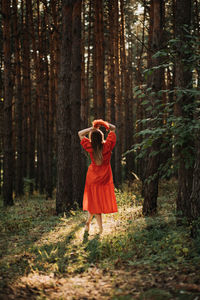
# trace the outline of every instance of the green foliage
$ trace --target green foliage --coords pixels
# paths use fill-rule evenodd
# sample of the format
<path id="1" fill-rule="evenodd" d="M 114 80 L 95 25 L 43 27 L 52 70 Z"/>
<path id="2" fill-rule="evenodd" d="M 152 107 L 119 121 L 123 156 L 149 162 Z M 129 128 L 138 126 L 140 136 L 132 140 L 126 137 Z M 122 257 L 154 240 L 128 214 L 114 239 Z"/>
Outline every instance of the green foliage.
<path id="1" fill-rule="evenodd" d="M 128 188 L 128 186 L 124 183 L 122 187 L 122 189 L 115 189 L 115 193 L 117 198 L 117 201 L 118 205 L 123 206 L 132 206 L 136 207 L 140 205 L 142 205 L 142 199 L 139 192 L 133 194 L 133 192 L 132 190 Z"/>
<path id="2" fill-rule="evenodd" d="M 149 153 L 149 157 L 159 154 L 164 154 L 168 149 L 172 149 L 176 148 L 178 150 L 176 160 L 177 165 L 172 170 L 168 160 L 160 168 L 160 172 L 168 176 L 170 172 L 172 176 L 178 166 L 180 158 L 184 158 L 187 169 L 193 164 L 194 160 L 193 150 L 194 146 L 193 142 L 197 133 L 200 129 L 200 121 L 195 119 L 191 120 L 188 116 L 180 116 L 178 117 L 174 115 L 173 109 L 175 102 L 167 104 L 164 108 L 161 115 L 156 112 L 160 109 L 159 105 L 154 109 L 152 117 L 137 121 L 138 125 L 140 123 L 144 124 L 145 128 L 136 134 L 136 136 L 141 136 L 143 140 L 139 143 L 134 145 L 135 146 L 124 154 L 125 155 L 133 151 L 137 153 L 136 158 L 137 160 L 146 156 L 148 149 L 150 149 L 154 141 L 160 139 L 162 143 L 159 151 L 154 151 Z M 184 109 L 188 111 L 192 111 L 197 109 L 197 103 L 194 102 L 185 106 Z M 197 90 L 179 90 L 180 94 L 187 93 L 187 96 L 190 97 L 197 92 Z M 166 121 L 162 122 L 163 114 L 167 114 Z M 145 105 L 149 102 L 146 100 L 144 104 Z M 173 162 L 171 159 L 171 166 Z"/>
<path id="3" fill-rule="evenodd" d="M 133 89 L 134 97 L 140 100 L 146 115 L 145 119 L 137 120 L 137 125 L 141 125 L 141 130 L 136 134 L 136 138 L 140 138 L 141 142 L 135 145 L 124 154 L 124 156 L 133 151 L 136 153 L 136 160 L 146 157 L 146 155 L 153 156 L 160 154 L 164 155 L 170 148 L 174 155 L 174 149 L 176 149 L 176 157 L 173 155 L 160 165 L 159 173 L 163 178 L 173 176 L 179 165 L 180 160 L 184 159 L 186 168 L 192 167 L 194 160 L 194 143 L 195 137 L 200 128 L 200 121 L 198 117 L 194 118 L 195 114 L 199 116 L 199 106 L 200 92 L 193 77 L 191 84 L 187 87 L 174 87 L 174 89 L 168 89 L 157 91 L 145 85 L 141 86 L 137 86 Z M 153 55 L 151 59 L 161 58 L 162 63 L 144 71 L 144 78 L 146 80 L 153 75 L 155 71 L 161 68 L 170 72 L 174 69 L 177 57 L 181 60 L 187 72 L 193 72 L 194 75 L 199 68 L 200 53 L 199 48 L 199 37 L 190 33 L 190 29 L 185 25 L 183 29 L 186 40 L 178 39 L 178 38 L 169 40 L 164 48 Z M 153 144 L 157 140 L 161 140 L 161 146 L 160 151 L 149 152 Z M 181 100 L 181 117 L 175 114 L 174 109 Z M 164 95 L 168 101 L 163 102 Z M 183 102 L 183 97 L 188 100 Z"/>
<path id="4" fill-rule="evenodd" d="M 189 238 L 189 231 L 186 236 L 185 228 L 180 228 L 175 230 L 174 226 L 170 226 L 160 218 L 153 220 L 147 218 L 145 224 L 141 225 L 142 224 L 135 225 L 133 219 L 132 227 L 130 223 L 130 229 L 124 233 L 120 234 L 115 237 L 110 237 L 102 243 L 102 254 L 105 259 L 111 255 L 116 259 L 119 258 L 130 266 L 144 265 L 153 268 L 155 267 L 159 270 L 167 268 L 174 268 L 178 267 L 179 263 L 187 263 L 187 261 L 196 257 L 195 246 L 191 242 Z"/>

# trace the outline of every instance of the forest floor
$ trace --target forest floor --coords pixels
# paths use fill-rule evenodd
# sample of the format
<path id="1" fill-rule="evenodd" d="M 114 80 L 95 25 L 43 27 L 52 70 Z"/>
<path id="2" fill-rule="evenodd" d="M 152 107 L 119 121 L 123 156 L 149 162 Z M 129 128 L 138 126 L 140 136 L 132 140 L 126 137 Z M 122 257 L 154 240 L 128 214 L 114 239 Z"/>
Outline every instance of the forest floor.
<path id="1" fill-rule="evenodd" d="M 15 205 L 6 209 L 0 207 L 0 300 L 19 299 L 35 299 L 39 300 L 52 299 L 66 300 L 77 299 L 110 299 L 115 300 L 144 299 L 158 300 L 167 299 L 200 300 L 200 240 L 191 240 L 189 229 L 184 224 L 176 227 L 175 210 L 175 202 L 176 192 L 174 183 L 165 182 L 160 186 L 158 204 L 158 212 L 155 216 L 146 218 L 142 216 L 141 208 L 142 200 L 139 194 L 138 183 L 131 186 L 124 185 L 123 190 L 116 190 L 119 209 L 118 213 L 103 216 L 104 232 L 99 236 L 95 218 L 93 219 L 89 236 L 84 235 L 84 224 L 86 217 L 86 213 L 79 211 L 71 211 L 69 216 L 56 216 L 55 209 L 55 200 L 48 200 L 38 195 L 15 201 Z"/>

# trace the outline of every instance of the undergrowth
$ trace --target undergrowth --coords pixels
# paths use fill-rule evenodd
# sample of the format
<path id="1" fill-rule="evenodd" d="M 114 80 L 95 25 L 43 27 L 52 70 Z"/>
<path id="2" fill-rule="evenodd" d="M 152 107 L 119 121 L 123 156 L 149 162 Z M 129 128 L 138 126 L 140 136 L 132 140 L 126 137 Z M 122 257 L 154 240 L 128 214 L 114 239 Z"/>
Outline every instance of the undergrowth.
<path id="1" fill-rule="evenodd" d="M 74 211 L 68 216 L 57 216 L 55 210 L 55 200 L 46 200 L 39 195 L 28 199 L 16 200 L 14 207 L 4 208 L 0 203 L 0 279 L 0 289 L 16 280 L 19 276 L 25 276 L 32 272 L 54 275 L 60 277 L 71 274 L 83 273 L 93 266 L 106 270 L 128 269 L 138 268 L 150 272 L 173 273 L 182 270 L 196 274 L 193 278 L 198 282 L 199 273 L 198 266 L 200 262 L 200 252 L 199 241 L 191 239 L 189 230 L 185 225 L 176 227 L 175 210 L 175 203 L 176 187 L 169 182 L 165 182 L 160 187 L 158 203 L 159 210 L 157 216 L 144 218 L 141 213 L 142 198 L 139 193 L 139 188 L 137 184 L 131 186 L 124 184 L 121 190 L 116 190 L 119 213 L 113 215 L 113 220 L 120 226 L 108 234 L 89 236 L 83 236 L 83 229 L 86 215 L 81 211 Z"/>

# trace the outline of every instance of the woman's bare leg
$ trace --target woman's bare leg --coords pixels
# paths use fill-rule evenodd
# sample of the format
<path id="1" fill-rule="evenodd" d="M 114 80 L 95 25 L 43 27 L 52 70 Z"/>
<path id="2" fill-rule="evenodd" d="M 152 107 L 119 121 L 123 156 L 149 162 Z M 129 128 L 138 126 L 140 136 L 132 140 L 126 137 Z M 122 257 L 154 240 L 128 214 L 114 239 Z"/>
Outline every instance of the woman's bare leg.
<path id="1" fill-rule="evenodd" d="M 96 219 L 98 224 L 100 234 L 101 233 L 103 232 L 102 221 L 102 214 L 95 214 Z"/>
<path id="2" fill-rule="evenodd" d="M 91 214 L 89 211 L 88 213 L 88 218 L 86 222 L 85 229 L 85 230 L 89 232 L 89 227 L 91 222 L 94 215 L 95 214 Z"/>

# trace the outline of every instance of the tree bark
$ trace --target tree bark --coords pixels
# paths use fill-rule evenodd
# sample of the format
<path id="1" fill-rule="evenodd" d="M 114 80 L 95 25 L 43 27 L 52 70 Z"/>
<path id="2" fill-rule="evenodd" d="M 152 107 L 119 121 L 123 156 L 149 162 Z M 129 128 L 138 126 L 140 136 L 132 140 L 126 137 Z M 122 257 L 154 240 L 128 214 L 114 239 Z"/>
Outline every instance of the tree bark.
<path id="1" fill-rule="evenodd" d="M 110 0 L 108 4 L 108 10 L 109 16 L 108 14 L 109 20 L 109 41 L 108 46 L 109 44 L 108 55 L 109 55 L 108 62 L 108 87 L 107 106 L 107 112 L 108 120 L 113 124 L 115 124 L 115 85 L 114 66 L 114 62 L 115 58 L 114 53 L 114 28 L 113 24 L 114 16 L 114 0 Z M 114 183 L 115 181 L 115 151 L 114 151 L 111 158 L 111 164 L 113 175 Z"/>
<path id="2" fill-rule="evenodd" d="M 115 35 L 114 44 L 114 52 L 115 60 L 114 65 L 115 87 L 115 113 L 117 132 L 117 141 L 115 149 L 115 182 L 116 186 L 120 186 L 122 179 L 121 161 L 122 147 L 122 99 L 120 83 L 120 74 L 121 76 L 119 62 L 120 61 L 119 50 L 119 11 L 118 0 L 115 0 L 114 3 L 114 37 Z"/>
<path id="3" fill-rule="evenodd" d="M 80 116 L 81 110 L 81 1 L 77 0 L 73 3 L 72 26 L 72 42 L 71 75 L 70 95 L 71 109 L 71 115 L 72 137 L 71 141 L 72 143 L 72 171 L 73 193 L 73 201 L 79 205 L 81 205 L 82 201 L 84 185 L 83 187 L 83 180 L 81 164 L 81 152 L 80 141 L 77 132 L 78 129 L 81 128 L 81 120 Z"/>
<path id="4" fill-rule="evenodd" d="M 121 31 L 120 29 L 121 35 L 121 64 L 122 80 L 123 84 L 121 87 L 122 91 L 124 91 L 124 108 L 125 112 L 124 117 L 124 131 L 122 127 L 122 129 L 125 139 L 125 147 L 122 152 L 124 152 L 130 149 L 133 144 L 133 136 L 134 132 L 133 123 L 133 103 L 132 94 L 131 79 L 131 75 L 129 71 L 129 68 L 131 68 L 132 53 L 131 52 L 132 49 L 128 49 L 129 55 L 129 57 L 126 52 L 125 41 L 125 30 L 124 7 L 124 0 L 120 0 L 121 23 Z M 134 156 L 133 152 L 126 155 L 126 166 L 125 171 L 126 179 L 130 179 L 129 180 L 133 179 L 132 173 L 134 168 Z"/>
<path id="5" fill-rule="evenodd" d="M 179 39 L 176 46 L 177 48 L 177 53 L 175 67 L 175 86 L 180 89 L 190 88 L 192 84 L 192 73 L 190 68 L 190 64 L 187 61 L 188 55 L 191 55 L 190 38 L 188 38 L 188 33 L 185 32 L 184 25 L 189 26 L 191 25 L 191 0 L 176 0 L 176 16 L 175 20 L 176 20 L 175 28 L 176 38 Z M 194 158 L 194 154 L 192 145 L 194 145 L 193 138 L 188 135 L 184 142 L 182 146 L 177 147 L 176 152 L 179 166 L 178 169 L 178 183 L 177 210 L 177 216 L 188 216 L 188 214 L 191 210 L 190 203 L 190 198 L 192 190 L 193 165 L 187 166 L 186 163 L 188 155 Z M 183 96 L 177 98 L 175 108 L 175 116 L 183 118 L 183 122 L 188 126 L 188 122 L 193 119 L 193 112 L 188 111 L 185 107 L 193 102 L 193 99 L 183 94 Z M 190 149 L 188 149 L 188 145 L 190 145 Z M 187 47 L 187 51 L 186 51 L 185 47 Z M 187 152 L 186 157 L 185 152 Z"/>
<path id="6" fill-rule="evenodd" d="M 73 11 L 72 0 L 65 0 L 62 4 L 62 39 L 60 61 L 59 83 L 58 88 L 57 118 L 57 141 L 58 145 L 57 164 L 57 182 L 56 205 L 56 209 L 57 213 L 61 213 L 65 211 L 70 209 L 73 205 L 73 201 L 72 164 L 71 141 L 71 120 L 70 99 L 69 94 L 71 79 L 71 73 L 72 33 L 71 29 L 72 21 L 72 13 Z"/>
<path id="7" fill-rule="evenodd" d="M 28 85 L 29 92 L 28 93 L 27 111 L 27 115 L 28 141 L 28 146 L 27 150 L 28 154 L 27 161 L 27 176 L 29 179 L 29 194 L 32 195 L 33 193 L 34 187 L 34 183 L 33 183 L 35 175 L 35 101 L 33 101 L 33 96 L 31 92 L 32 82 L 30 67 L 31 61 L 31 57 L 29 57 L 28 56 L 29 63 L 27 64 L 29 67 L 28 73 L 29 71 Z M 30 6 L 32 5 L 30 0 L 26 0 L 26 25 L 27 35 L 28 37 L 31 31 L 31 11 Z M 31 39 L 29 40 L 28 38 L 28 45 L 27 54 L 29 51 L 29 56 L 30 56 L 30 47 Z"/>
<path id="8" fill-rule="evenodd" d="M 22 29 L 23 35 L 21 40 L 22 54 L 22 79 L 23 99 L 24 97 L 23 106 L 23 142 L 22 140 L 23 146 L 23 176 L 26 178 L 30 177 L 29 176 L 29 152 L 30 148 L 29 141 L 29 119 L 30 115 L 31 95 L 31 82 L 30 73 L 31 75 L 30 66 L 30 39 L 29 35 L 30 31 L 29 24 L 29 14 L 27 5 L 27 1 L 26 0 L 24 4 L 23 0 L 21 3 L 22 15 L 22 25 L 23 31 Z"/>
<path id="9" fill-rule="evenodd" d="M 16 162 L 15 183 L 15 190 L 16 196 L 20 196 L 24 194 L 23 187 L 23 157 L 22 152 L 23 154 L 22 135 L 22 129 L 23 107 L 22 89 L 21 78 L 21 57 L 20 50 L 18 18 L 17 4 L 17 0 L 13 0 L 14 25 L 13 30 L 14 30 L 15 42 L 15 51 L 16 77 L 16 93 L 15 108 L 16 116 L 15 114 L 16 122 L 16 151 L 17 155 Z"/>
<path id="10" fill-rule="evenodd" d="M 90 105 L 91 101 L 90 100 L 91 96 L 90 89 L 90 73 L 91 55 L 91 41 L 92 21 L 92 0 L 89 0 L 89 9 L 88 16 L 89 22 L 88 27 L 89 25 L 88 32 L 88 38 L 87 53 L 88 57 L 87 58 L 86 75 L 85 90 L 85 98 L 87 102 L 86 104 L 85 111 L 86 118 L 87 118 L 86 122 L 87 126 L 89 122 L 90 110 Z"/>
<path id="11" fill-rule="evenodd" d="M 159 171 L 158 171 L 160 163 L 160 149 L 161 139 L 157 137 L 153 142 L 151 147 L 148 152 L 147 163 L 145 175 L 144 193 L 143 214 L 146 215 L 150 215 L 156 213 L 157 209 L 158 184 L 159 180 Z M 153 19 L 153 24 L 150 28 L 152 31 L 152 38 L 150 38 L 151 44 L 150 42 L 151 55 L 155 53 L 161 49 L 163 41 L 163 36 L 164 6 L 164 1 L 156 0 L 151 0 L 151 7 Z M 160 69 L 154 70 L 153 74 L 149 78 L 149 85 L 155 93 L 162 89 L 163 78 L 164 74 L 163 69 L 159 68 Z M 150 100 L 152 107 L 152 111 L 148 116 L 153 119 L 157 116 L 158 110 L 156 107 L 156 100 L 159 98 L 152 96 Z M 159 66 L 161 62 L 161 58 L 152 58 L 149 53 L 149 63 L 151 67 Z M 160 125 L 159 121 L 151 121 L 150 128 L 155 128 Z"/>
<path id="12" fill-rule="evenodd" d="M 104 79 L 104 59 L 105 61 L 104 54 L 104 37 L 103 8 L 103 4 L 102 0 L 96 0 L 94 6 L 95 4 L 95 12 L 94 33 L 94 40 L 95 54 L 93 63 L 95 64 L 95 69 L 96 73 L 95 82 L 96 88 L 95 86 L 96 92 L 95 94 L 96 98 L 94 100 L 96 104 L 96 112 L 95 117 L 105 119 L 105 100 Z"/>
<path id="13" fill-rule="evenodd" d="M 4 64 L 4 130 L 3 153 L 3 192 L 4 206 L 9 206 L 14 204 L 13 201 L 13 156 L 12 135 L 12 93 L 13 85 L 12 87 L 11 68 L 11 47 L 10 40 L 11 36 L 10 31 L 11 31 L 10 27 L 11 15 L 10 4 L 11 6 L 10 0 L 2 0 L 2 11 L 3 19 L 2 23 L 3 27 L 3 42 Z"/>

